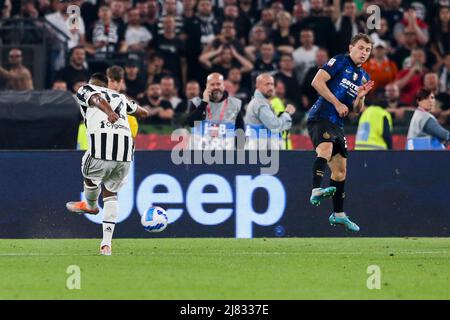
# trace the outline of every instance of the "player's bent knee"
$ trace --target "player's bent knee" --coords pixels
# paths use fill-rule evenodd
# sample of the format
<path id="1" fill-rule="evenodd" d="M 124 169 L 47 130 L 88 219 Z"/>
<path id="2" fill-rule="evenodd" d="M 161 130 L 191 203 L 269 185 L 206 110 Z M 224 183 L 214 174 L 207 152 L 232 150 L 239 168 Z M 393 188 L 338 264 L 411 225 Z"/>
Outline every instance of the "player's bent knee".
<path id="1" fill-rule="evenodd" d="M 316 149 L 317 156 L 320 157 L 327 159 L 327 161 L 330 161 L 331 159 L 333 148 L 333 147 L 332 143 L 322 143 L 318 145 Z"/>
<path id="2" fill-rule="evenodd" d="M 334 170 L 331 175 L 331 179 L 333 179 L 335 181 L 344 181 L 346 178 L 346 169 L 340 169 L 338 170 Z"/>
<path id="3" fill-rule="evenodd" d="M 89 187 L 97 187 L 97 185 L 93 183 L 90 179 L 85 178 L 84 181 L 85 184 Z"/>

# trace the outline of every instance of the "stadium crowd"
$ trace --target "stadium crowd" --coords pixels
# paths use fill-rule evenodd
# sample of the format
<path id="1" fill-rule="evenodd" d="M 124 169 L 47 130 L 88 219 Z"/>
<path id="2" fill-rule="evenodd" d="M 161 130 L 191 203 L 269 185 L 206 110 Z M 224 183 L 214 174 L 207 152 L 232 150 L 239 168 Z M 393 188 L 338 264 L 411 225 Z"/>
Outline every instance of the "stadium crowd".
<path id="1" fill-rule="evenodd" d="M 2 24 L 9 23 L 4 18 L 32 17 L 45 19 L 66 34 L 70 51 L 64 66 L 53 71 L 49 89 L 75 91 L 96 71 L 105 71 L 106 67 L 120 61 L 125 70 L 125 92 L 144 106 L 155 110 L 142 124 L 159 125 L 170 128 L 182 126 L 188 107 L 188 100 L 201 95 L 207 74 L 217 72 L 223 75 L 228 93 L 242 100 L 244 108 L 252 97 L 256 77 L 262 73 L 270 73 L 276 78 L 276 96 L 284 105 L 293 104 L 297 110 L 293 118 L 294 126 L 302 128 L 306 114 L 317 98 L 317 93 L 311 86 L 311 81 L 320 67 L 336 54 L 346 53 L 350 39 L 360 31 L 369 34 L 375 44 L 371 58 L 363 66 L 376 84 L 368 100 L 385 106 L 394 119 L 394 124 L 407 124 L 416 107 L 415 97 L 421 88 L 432 91 L 436 98 L 436 107 L 431 112 L 442 125 L 450 126 L 450 44 L 449 25 L 450 17 L 449 0 L 294 0 L 280 1 L 258 0 L 23 0 L 0 0 Z M 21 58 L 21 49 L 11 49 L 8 58 L 9 65 L 0 65 L 0 84 L 5 89 L 33 89 L 32 76 Z M 73 4 L 81 8 L 81 16 L 77 26 L 69 30 L 67 7 Z M 373 4 L 382 9 L 378 28 L 372 28 L 373 20 L 367 8 Z M 350 115 L 348 122 L 357 123 L 357 115 Z"/>

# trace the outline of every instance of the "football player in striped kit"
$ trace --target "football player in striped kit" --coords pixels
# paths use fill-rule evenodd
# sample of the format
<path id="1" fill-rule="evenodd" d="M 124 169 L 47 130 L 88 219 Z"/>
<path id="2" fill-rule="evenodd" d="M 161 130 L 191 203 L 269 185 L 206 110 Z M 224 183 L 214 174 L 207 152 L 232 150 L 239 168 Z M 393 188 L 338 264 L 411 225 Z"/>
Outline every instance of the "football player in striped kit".
<path id="1" fill-rule="evenodd" d="M 96 73 L 91 76 L 88 84 L 80 87 L 76 96 L 86 125 L 89 144 L 89 148 L 83 157 L 81 169 L 84 179 L 84 194 L 86 201 L 69 202 L 65 205 L 69 211 L 80 214 L 99 214 L 97 201 L 101 191 L 104 203 L 103 214 L 103 238 L 100 251 L 102 255 L 111 255 L 111 243 L 115 225 L 118 217 L 118 208 L 117 193 L 125 182 L 134 153 L 134 144 L 129 124 L 127 120 L 127 114 L 133 114 L 140 118 L 149 116 L 149 112 L 124 96 L 116 91 L 107 88 L 108 80 L 104 74 Z"/>

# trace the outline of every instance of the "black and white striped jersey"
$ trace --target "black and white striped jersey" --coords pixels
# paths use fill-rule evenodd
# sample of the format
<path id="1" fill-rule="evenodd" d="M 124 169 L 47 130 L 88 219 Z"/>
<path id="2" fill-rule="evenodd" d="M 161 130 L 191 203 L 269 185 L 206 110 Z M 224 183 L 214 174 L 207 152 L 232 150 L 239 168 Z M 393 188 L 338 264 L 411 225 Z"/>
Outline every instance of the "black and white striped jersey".
<path id="1" fill-rule="evenodd" d="M 77 100 L 80 106 L 80 111 L 83 116 L 87 130 L 89 148 L 88 150 L 93 158 L 116 161 L 123 161 L 128 162 L 133 160 L 134 150 L 134 144 L 129 124 L 127 118 L 127 114 L 136 112 L 137 106 L 136 102 L 130 100 L 124 95 L 110 89 L 89 84 L 80 87 L 76 95 Z M 98 94 L 110 104 L 112 108 L 119 116 L 119 120 L 113 124 L 109 122 L 106 114 L 97 107 L 93 107 L 88 104 L 89 100 L 94 94 Z"/>

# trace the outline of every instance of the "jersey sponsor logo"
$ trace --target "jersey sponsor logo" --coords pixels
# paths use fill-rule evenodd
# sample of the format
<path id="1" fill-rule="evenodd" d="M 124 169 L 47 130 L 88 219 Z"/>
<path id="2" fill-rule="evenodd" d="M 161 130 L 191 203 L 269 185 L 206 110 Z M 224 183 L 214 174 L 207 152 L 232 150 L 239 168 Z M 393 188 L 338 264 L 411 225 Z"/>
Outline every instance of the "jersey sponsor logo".
<path id="1" fill-rule="evenodd" d="M 109 123 L 111 122 L 105 121 L 104 120 L 99 123 L 101 123 L 101 127 L 102 129 L 106 128 L 110 128 L 115 130 L 119 129 L 123 129 L 127 131 L 131 130 L 127 127 L 123 125 L 116 124 Z"/>
<path id="2" fill-rule="evenodd" d="M 328 63 L 326 64 L 331 67 L 332 66 L 333 66 L 336 61 L 336 60 L 337 59 L 334 58 L 330 59 Z"/>
<path id="3" fill-rule="evenodd" d="M 346 89 L 348 89 L 350 95 L 354 96 L 356 95 L 358 90 L 358 86 L 349 80 L 345 78 L 343 80 L 342 78 L 340 85 Z"/>

